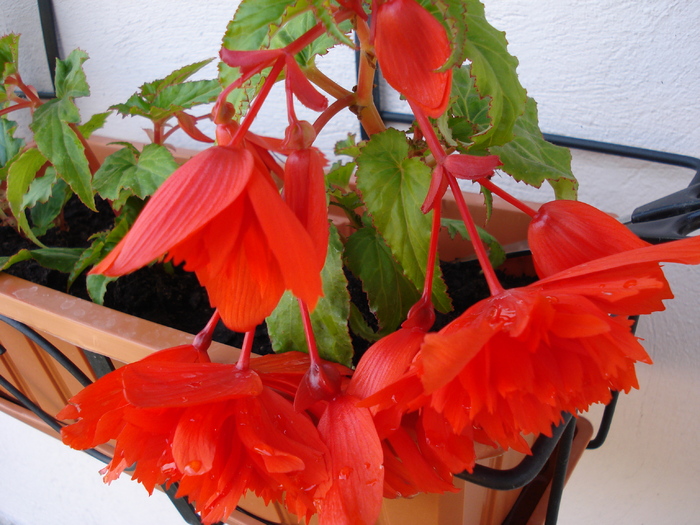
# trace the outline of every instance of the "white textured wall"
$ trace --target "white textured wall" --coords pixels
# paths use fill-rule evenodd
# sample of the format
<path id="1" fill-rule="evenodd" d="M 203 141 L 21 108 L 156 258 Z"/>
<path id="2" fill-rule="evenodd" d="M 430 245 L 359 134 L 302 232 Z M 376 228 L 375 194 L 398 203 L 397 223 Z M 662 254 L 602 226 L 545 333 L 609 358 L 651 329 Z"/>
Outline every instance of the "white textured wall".
<path id="1" fill-rule="evenodd" d="M 675 0 L 588 0 L 486 0 L 487 13 L 495 25 L 507 32 L 512 51 L 520 58 L 522 82 L 539 103 L 541 126 L 544 131 L 700 157 L 700 91 L 700 12 L 694 2 Z M 602 449 L 586 453 L 564 494 L 561 524 L 696 524 L 700 513 L 697 436 L 700 430 L 700 364 L 698 314 L 700 291 L 700 269 L 671 267 L 667 271 L 678 298 L 664 311 L 643 320 L 639 332 L 656 364 L 639 368 L 641 391 L 622 397 L 609 441 Z M 180 0 L 153 0 L 149 2 L 90 2 L 86 0 L 55 0 L 63 53 L 79 46 L 93 57 L 85 64 L 94 97 L 80 104 L 84 117 L 126 99 L 142 82 L 161 77 L 171 69 L 216 54 L 221 34 L 236 2 L 211 0 L 205 9 Z M 163 498 L 146 499 L 139 490 L 126 496 L 111 489 L 94 494 L 92 486 L 102 486 L 94 465 L 78 467 L 80 454 L 46 444 L 43 437 L 32 431 L 20 432 L 15 422 L 0 417 L 0 520 L 30 525 L 73 523 L 178 523 L 160 507 Z M 684 186 L 691 177 L 687 170 L 662 168 L 646 163 L 575 152 L 574 169 L 581 182 L 581 199 L 623 216 L 635 207 Z M 29 28 L 26 0 L 0 0 L 0 31 Z M 113 118 L 106 129 L 108 134 L 129 140 L 143 138 L 139 122 Z M 353 80 L 339 53 L 321 64 L 348 87 Z M 64 506 L 62 498 L 89 491 L 110 509 L 102 515 L 94 514 L 93 503 L 72 499 Z M 357 131 L 352 116 L 338 122 L 325 148 L 347 131 Z M 276 129 L 282 106 L 269 110 L 260 130 Z M 120 515 L 129 506 L 143 510 L 144 517 L 155 508 L 157 519 Z M 537 198 L 530 191 L 513 188 L 524 197 Z M 69 470 L 76 472 L 57 489 Z M 34 497 L 48 498 L 38 505 Z"/>

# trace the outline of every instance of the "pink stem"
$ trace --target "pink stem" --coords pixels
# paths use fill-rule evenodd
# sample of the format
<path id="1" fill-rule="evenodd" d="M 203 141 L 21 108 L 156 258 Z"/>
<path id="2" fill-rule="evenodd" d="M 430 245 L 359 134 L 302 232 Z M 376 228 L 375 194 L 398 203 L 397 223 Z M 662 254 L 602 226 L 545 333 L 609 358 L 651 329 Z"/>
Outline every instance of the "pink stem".
<path id="1" fill-rule="evenodd" d="M 514 197 L 502 189 L 486 178 L 483 178 L 476 181 L 485 188 L 525 213 L 531 217 L 535 216 L 537 212 L 518 199 Z"/>
<path id="2" fill-rule="evenodd" d="M 221 317 L 217 309 L 204 328 L 195 337 L 192 344 L 193 344 L 194 348 L 201 352 L 206 352 L 212 341 L 213 333 Z"/>

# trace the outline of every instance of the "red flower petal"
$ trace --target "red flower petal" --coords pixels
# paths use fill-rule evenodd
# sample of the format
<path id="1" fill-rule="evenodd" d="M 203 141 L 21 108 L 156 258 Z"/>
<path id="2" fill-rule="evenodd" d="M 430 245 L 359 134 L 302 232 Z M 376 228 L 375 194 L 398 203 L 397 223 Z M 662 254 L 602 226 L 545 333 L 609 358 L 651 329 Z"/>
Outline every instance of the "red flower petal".
<path id="1" fill-rule="evenodd" d="M 211 363 L 188 364 L 184 363 L 155 363 L 140 361 L 127 366 L 123 375 L 124 395 L 132 405 L 143 408 L 152 407 L 184 407 L 249 396 L 257 396 L 262 390 L 262 383 L 258 374 L 250 370 L 240 370 L 234 365 Z"/>
<path id="2" fill-rule="evenodd" d="M 185 239 L 207 224 L 211 219 L 237 199 L 247 185 L 253 171 L 253 158 L 246 150 L 222 147 L 213 147 L 198 154 L 179 168 L 161 185 L 140 214 L 132 229 L 109 255 L 89 273 L 114 276 L 129 273 L 165 254 L 171 247 Z"/>
<path id="3" fill-rule="evenodd" d="M 495 169 L 499 167 L 502 163 L 497 155 L 479 156 L 460 154 L 454 154 L 446 157 L 443 163 L 444 167 L 453 175 L 458 178 L 469 180 L 475 180 L 492 175 Z"/>
<path id="4" fill-rule="evenodd" d="M 426 10 L 416 0 L 389 0 L 380 5 L 375 16 L 376 22 L 375 52 L 384 77 L 389 84 L 421 108 L 429 117 L 437 117 L 444 113 L 448 103 L 451 87 L 452 74 L 451 70 L 444 72 L 436 71 L 446 63 L 452 51 L 445 28 Z"/>
<path id="5" fill-rule="evenodd" d="M 370 525 L 375 523 L 381 510 L 384 473 L 382 465 L 383 456 L 381 443 L 375 429 L 369 409 L 356 407 L 357 398 L 343 394 L 330 402 L 318 424 L 318 430 L 329 449 L 332 462 L 332 486 L 320 504 L 319 521 L 320 525 L 364 524 Z"/>

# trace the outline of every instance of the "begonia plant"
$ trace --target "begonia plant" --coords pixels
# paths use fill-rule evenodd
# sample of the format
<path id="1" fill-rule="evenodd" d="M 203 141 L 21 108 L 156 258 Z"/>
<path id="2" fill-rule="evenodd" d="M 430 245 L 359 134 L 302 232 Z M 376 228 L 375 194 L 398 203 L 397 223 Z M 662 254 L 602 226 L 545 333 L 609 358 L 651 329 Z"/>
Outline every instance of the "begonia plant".
<path id="1" fill-rule="evenodd" d="M 609 215 L 577 200 L 568 151 L 543 141 L 535 104 L 521 85 L 504 35 L 488 24 L 479 0 L 242 0 L 224 36 L 218 80 L 188 81 L 207 61 L 180 68 L 166 78 L 146 83 L 132 98 L 110 110 L 152 120 L 151 143 L 140 150 L 128 144 L 99 164 L 86 140 L 107 118 L 109 111 L 82 124 L 74 99 L 90 94 L 81 66 L 88 56 L 79 50 L 57 64 L 55 100 L 43 101 L 22 80 L 17 64 L 18 36 L 0 39 L 2 219 L 39 246 L 0 260 L 4 268 L 27 258 L 69 272 L 71 282 L 88 269 L 88 289 L 99 303 L 110 281 L 154 262 L 182 265 L 197 276 L 217 312 L 190 345 L 165 349 L 108 374 L 73 397 L 57 417 L 72 422 L 61 431 L 64 443 L 82 450 L 115 439 L 115 456 L 103 472 L 108 482 L 134 464 L 133 476 L 148 489 L 177 483 L 177 495 L 187 497 L 206 524 L 225 520 L 248 490 L 304 519 L 318 514 L 321 524 L 375 523 L 384 499 L 454 491 L 453 475 L 474 469 L 477 445 L 530 452 L 524 434 L 549 434 L 565 412 L 575 414 L 611 399 L 611 392 L 636 388 L 635 362 L 652 362 L 632 331 L 630 317 L 661 310 L 672 295 L 659 262 L 700 264 L 700 237 L 657 246 L 646 244 Z M 528 237 L 538 278 L 531 284 L 506 290 L 493 267 L 503 257 L 496 240 L 475 223 L 462 195 L 460 180 L 479 188 L 489 215 L 494 197 L 505 199 L 531 218 Z M 439 268 L 438 234 L 449 227 L 471 241 L 490 295 L 434 331 L 435 312 L 452 309 Z M 42 235 L 61 223 L 61 208 L 73 193 L 92 210 L 97 194 L 117 211 L 114 228 L 93 237 L 89 248 L 60 249 L 42 245 Z M 406 102 L 416 120 L 409 130 L 388 128 L 373 101 L 377 71 Z M 357 50 L 357 86 L 348 91 L 318 68 L 315 59 L 338 45 Z M 366 138 L 351 134 L 337 145 L 334 164 L 314 143 L 341 110 L 355 113 Z M 286 98 L 286 121 L 275 136 L 263 136 L 250 128 L 278 82 Z M 211 363 L 207 351 L 218 322 L 246 335 L 236 363 Z M 500 183 L 506 176 L 535 187 L 550 184 L 557 199 L 535 208 L 510 195 Z M 208 146 L 179 167 L 165 144 L 177 129 Z M 11 112 L 32 110 L 33 143 L 14 138 Z M 276 353 L 257 358 L 252 352 L 256 327 L 266 321 Z M 347 274 L 359 279 L 374 320 L 349 300 Z M 462 225 L 442 218 L 444 196 L 455 199 Z M 373 344 L 353 361 L 352 333 Z M 347 227 L 340 231 L 329 218 L 329 207 L 342 213 Z M 317 115 L 312 122 L 296 116 L 301 105 Z M 216 127 L 212 137 L 199 124 L 210 120 Z M 210 113 L 195 115 L 196 107 L 213 103 Z"/>

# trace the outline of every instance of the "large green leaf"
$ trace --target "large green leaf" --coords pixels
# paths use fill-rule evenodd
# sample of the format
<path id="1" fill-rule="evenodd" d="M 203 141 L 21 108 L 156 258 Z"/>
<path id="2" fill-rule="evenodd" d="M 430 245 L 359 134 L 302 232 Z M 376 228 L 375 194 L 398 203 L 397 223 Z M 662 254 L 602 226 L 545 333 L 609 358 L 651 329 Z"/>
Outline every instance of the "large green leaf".
<path id="1" fill-rule="evenodd" d="M 31 127 L 38 148 L 56 169 L 59 177 L 66 181 L 71 188 L 78 196 L 84 204 L 94 211 L 95 209 L 90 170 L 83 145 L 70 125 L 79 122 L 79 115 L 77 109 L 70 99 L 54 99 L 42 105 L 36 110 Z"/>
<path id="2" fill-rule="evenodd" d="M 310 315 L 317 345 L 322 358 L 351 366 L 353 350 L 348 330 L 349 306 L 349 295 L 347 289 L 347 281 L 343 271 L 341 254 L 342 246 L 336 229 L 332 226 L 327 258 L 322 274 L 324 295 L 320 298 L 316 307 Z M 274 312 L 267 319 L 267 325 L 275 352 L 284 352 L 293 350 L 306 351 L 307 345 L 297 301 L 288 291 L 283 296 Z"/>
<path id="3" fill-rule="evenodd" d="M 30 209 L 30 213 L 32 221 L 32 230 L 37 237 L 44 235 L 48 230 L 54 226 L 54 222 L 61 212 L 72 194 L 64 181 L 56 178 L 55 171 L 53 168 L 47 168 L 45 176 L 35 180 L 27 196 L 31 195 L 35 190 L 37 194 L 32 196 L 39 199 Z M 42 190 L 46 191 L 45 195 L 41 195 Z M 39 183 L 35 189 L 34 186 L 37 183 Z"/>
<path id="4" fill-rule="evenodd" d="M 405 276 L 402 269 L 393 257 L 391 251 L 383 239 L 372 226 L 366 226 L 352 234 L 345 243 L 345 262 L 354 275 L 360 279 L 368 299 L 370 308 L 378 320 L 379 332 L 385 334 L 394 331 L 405 318 L 409 310 L 420 298 L 421 293 Z"/>
<path id="5" fill-rule="evenodd" d="M 294 5 L 297 0 L 242 0 L 233 18 L 230 22 L 223 40 L 223 46 L 229 49 L 242 50 L 252 50 L 265 47 L 274 29 L 280 26 L 284 14 L 288 7 Z"/>
<path id="6" fill-rule="evenodd" d="M 571 154 L 568 148 L 560 147 L 545 141 L 539 128 L 536 102 L 530 98 L 527 103 L 525 113 L 517 120 L 514 128 L 515 138 L 511 141 L 503 145 L 490 148 L 491 152 L 498 155 L 504 165 L 499 168 L 512 176 L 517 180 L 539 188 L 546 179 L 554 188 L 558 198 L 575 199 L 578 185 L 575 177 L 571 170 Z"/>
<path id="7" fill-rule="evenodd" d="M 505 144 L 513 138 L 513 130 L 516 120 L 523 112 L 527 97 L 525 89 L 521 85 L 516 72 L 518 60 L 508 52 L 505 34 L 495 29 L 485 18 L 483 6 L 479 0 L 463 0 L 467 7 L 467 15 L 468 37 L 464 44 L 465 56 L 471 61 L 471 73 L 475 78 L 476 87 L 481 97 L 489 99 L 489 109 L 490 127 L 472 138 L 477 147 L 484 149 L 490 146 Z"/>
<path id="8" fill-rule="evenodd" d="M 103 127 L 107 119 L 112 113 L 112 111 L 106 111 L 108 112 L 97 113 L 92 116 L 88 121 L 81 125 L 77 126 L 78 130 L 84 138 L 88 139 L 92 134 L 95 131 Z"/>
<path id="9" fill-rule="evenodd" d="M 491 122 L 489 116 L 490 98 L 482 98 L 476 89 L 474 77 L 470 75 L 471 66 L 468 65 L 454 69 L 451 96 L 453 101 L 449 111 L 453 115 L 447 119 L 452 138 L 467 147 L 471 145 L 472 137 L 476 134 L 482 133 L 488 130 Z"/>
<path id="10" fill-rule="evenodd" d="M 423 287 L 425 278 L 432 218 L 432 212 L 426 215 L 420 209 L 429 188 L 431 173 L 430 168 L 417 159 L 408 157 L 409 147 L 404 133 L 394 129 L 373 135 L 370 141 L 365 145 L 357 159 L 358 166 L 357 184 L 375 226 L 391 249 L 392 253 L 404 270 L 407 276 L 419 290 Z M 433 300 L 439 311 L 450 311 L 451 305 L 436 262 L 436 277 L 433 290 Z"/>
<path id="11" fill-rule="evenodd" d="M 166 147 L 155 144 L 148 144 L 138 156 L 131 148 L 124 148 L 108 156 L 94 177 L 94 186 L 96 190 L 103 198 L 113 201 L 115 208 L 119 209 L 129 196 L 135 195 L 143 199 L 153 194 L 156 190 L 178 166 L 171 153 Z"/>

